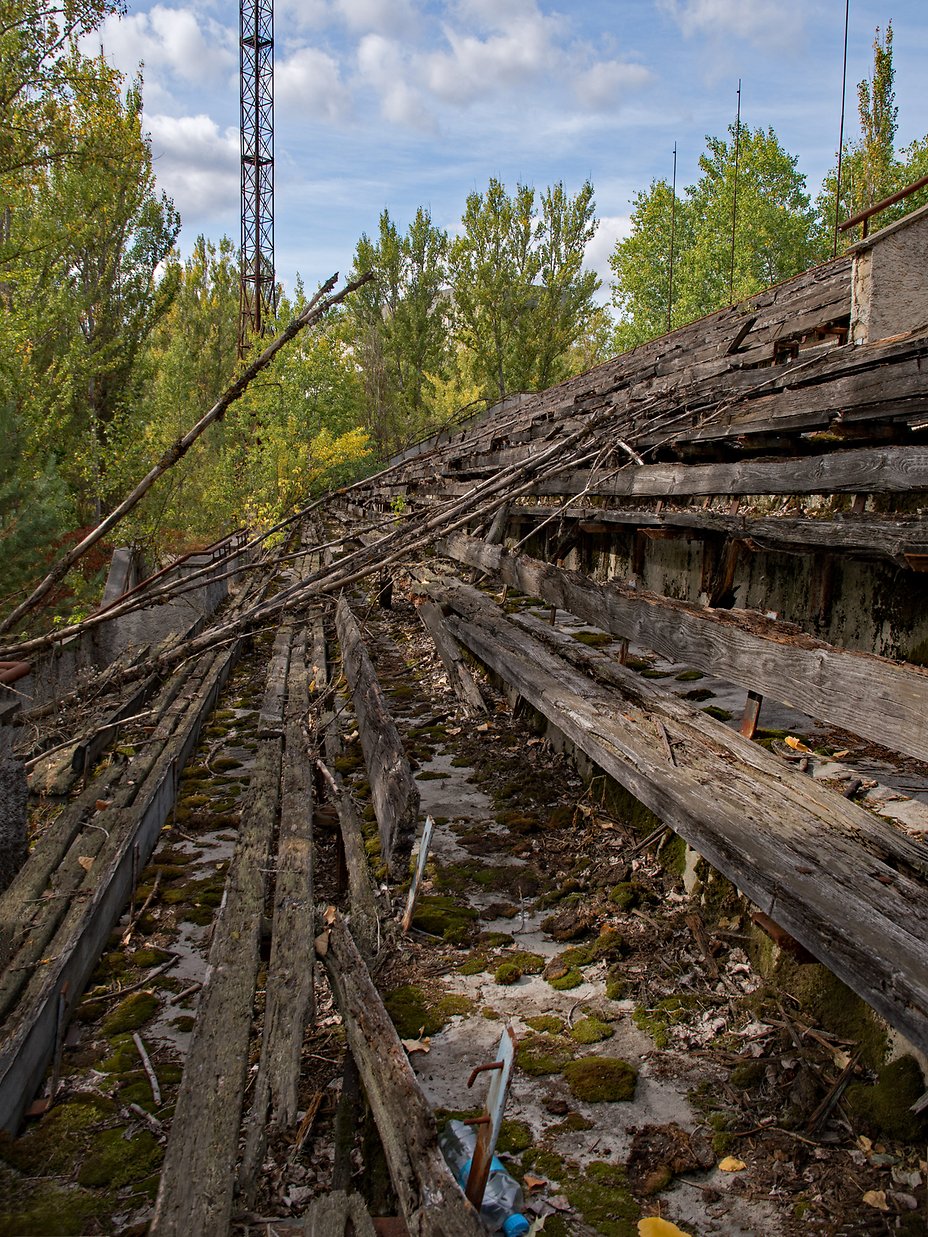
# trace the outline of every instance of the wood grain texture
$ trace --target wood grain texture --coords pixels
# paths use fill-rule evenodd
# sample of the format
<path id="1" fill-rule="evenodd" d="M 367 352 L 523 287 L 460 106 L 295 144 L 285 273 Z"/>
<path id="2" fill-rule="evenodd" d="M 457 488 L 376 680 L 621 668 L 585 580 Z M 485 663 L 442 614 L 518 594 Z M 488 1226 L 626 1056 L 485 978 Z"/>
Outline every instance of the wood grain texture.
<path id="1" fill-rule="evenodd" d="M 349 1048 L 354 1058 L 381 1138 L 393 1186 L 411 1237 L 485 1237 L 485 1228 L 453 1179 L 439 1148 L 436 1121 L 406 1056 L 398 1036 L 343 919 L 335 913 L 332 924 L 316 942 L 317 951 L 323 962 L 345 1026 Z"/>
<path id="2" fill-rule="evenodd" d="M 777 762 L 775 757 L 680 701 L 668 699 L 632 673 L 588 649 L 577 655 L 603 668 L 608 684 L 570 667 L 541 643 L 545 624 L 526 619 L 522 630 L 503 618 L 490 601 L 462 585 L 434 589 L 458 613 L 448 621 L 459 640 L 515 689 L 565 736 L 699 851 L 706 859 L 924 1052 L 928 1045 L 928 956 L 923 945 L 928 929 L 928 894 L 922 876 L 928 869 L 928 850 L 848 801 Z M 656 722 L 663 724 L 674 755 L 671 763 L 657 737 Z"/>
<path id="3" fill-rule="evenodd" d="M 341 648 L 343 669 L 351 692 L 380 835 L 382 857 L 395 881 L 404 878 L 416 831 L 419 807 L 419 795 L 396 727 L 388 708 L 374 669 L 347 600 L 341 596 L 336 609 L 336 627 Z"/>
<path id="4" fill-rule="evenodd" d="M 729 681 L 900 752 L 928 761 L 928 671 L 861 652 L 846 650 L 809 637 L 793 627 L 747 611 L 709 609 L 610 582 L 602 586 L 583 575 L 460 536 L 443 543 L 445 552 L 458 561 L 496 572 L 502 580 L 529 595 L 538 596 L 619 637 L 633 641 L 667 657 Z"/>

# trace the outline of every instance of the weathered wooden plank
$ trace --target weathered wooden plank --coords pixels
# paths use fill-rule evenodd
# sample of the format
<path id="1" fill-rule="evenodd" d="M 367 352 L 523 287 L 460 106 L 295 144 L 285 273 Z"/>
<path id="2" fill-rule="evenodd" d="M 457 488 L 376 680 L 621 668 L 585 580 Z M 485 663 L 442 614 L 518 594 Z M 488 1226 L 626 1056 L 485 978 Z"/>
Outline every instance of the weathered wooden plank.
<path id="1" fill-rule="evenodd" d="M 15 955 L 1 982 L 5 1005 L 0 1053 L 0 1127 L 14 1131 L 51 1058 L 60 1008 L 67 1020 L 98 960 L 106 938 L 130 896 L 138 869 L 147 861 L 175 797 L 175 777 L 196 744 L 202 722 L 212 708 L 239 654 L 239 643 L 203 658 L 189 676 L 182 676 L 182 686 L 155 732 L 159 739 L 138 765 L 139 778 L 93 818 L 94 830 L 71 837 L 70 864 L 55 877 L 57 890 L 87 891 L 87 896 L 43 899 L 38 906 L 41 916 L 29 917 L 23 939 L 14 941 Z M 88 872 L 79 862 L 81 854 L 94 860 Z M 49 963 L 36 967 L 28 961 L 49 955 Z M 21 895 L 23 886 L 6 891 Z"/>
<path id="2" fill-rule="evenodd" d="M 795 553 L 823 550 L 892 558 L 901 566 L 907 566 L 906 555 L 925 553 L 928 549 L 928 520 L 923 517 L 883 517 L 866 514 L 849 514 L 830 519 L 811 517 L 753 517 L 749 515 L 730 515 L 708 510 L 620 510 L 571 504 L 560 513 L 557 508 L 535 504 L 514 507 L 511 519 L 530 521 L 552 518 L 581 522 L 582 531 L 590 531 L 583 526 L 587 521 L 607 526 L 686 530 L 701 536 L 717 534 L 748 540 L 760 547 Z"/>
<path id="3" fill-rule="evenodd" d="M 497 572 L 505 582 L 560 607 L 624 639 L 630 639 L 671 658 L 733 682 L 898 751 L 928 760 L 928 671 L 861 652 L 842 649 L 807 636 L 791 626 L 744 611 L 714 610 L 624 586 L 614 581 L 602 586 L 585 576 L 458 535 L 443 545 L 446 552 L 457 561 Z"/>
<path id="4" fill-rule="evenodd" d="M 224 903 L 215 922 L 207 982 L 202 990 L 194 1032 L 187 1056 L 149 1233 L 154 1237 L 213 1237 L 227 1233 L 231 1220 L 236 1163 L 251 1030 L 269 857 L 279 809 L 282 745 L 280 737 L 261 740 L 242 812 L 242 823 L 227 878 Z M 281 730 L 282 717 L 275 717 L 271 707 L 284 708 L 278 686 L 281 665 L 289 661 L 289 628 L 286 642 L 275 641 L 275 661 L 270 670 L 265 712 L 271 730 Z"/>
<path id="5" fill-rule="evenodd" d="M 448 620 L 457 637 L 580 749 L 690 843 L 767 914 L 784 927 L 919 1048 L 928 1047 L 928 957 L 923 946 L 928 924 L 928 889 L 879 853 L 879 828 L 866 811 L 787 768 L 771 766 L 771 755 L 677 700 L 663 699 L 653 687 L 602 656 L 589 658 L 608 668 L 609 688 L 570 668 L 535 637 L 545 628 L 539 620 L 518 630 L 472 589 L 458 585 L 442 594 L 463 617 Z M 925 850 L 887 827 L 889 860 L 899 847 L 926 862 Z M 673 753 L 672 763 L 657 738 L 657 718 L 664 727 Z"/>
<path id="6" fill-rule="evenodd" d="M 376 1231 L 369 1212 L 358 1194 L 347 1194 L 343 1191 L 334 1191 L 329 1194 L 316 1199 L 302 1218 L 293 1224 L 293 1231 L 303 1233 L 310 1237 L 376 1237 Z"/>
<path id="7" fill-rule="evenodd" d="M 871 492 L 902 492 L 928 489 L 928 447 L 904 447 L 866 448 L 806 457 L 771 460 L 757 459 L 706 465 L 661 464 L 624 468 L 615 474 L 605 472 L 598 478 L 586 470 L 572 471 L 538 482 L 532 492 L 545 495 L 576 495 L 586 490 L 590 495 L 624 497 L 689 497 L 693 496 Z"/>
<path id="8" fill-rule="evenodd" d="M 345 1026 L 349 1048 L 356 1063 L 376 1123 L 401 1212 L 412 1237 L 486 1237 L 477 1213 L 454 1181 L 440 1151 L 435 1117 L 416 1079 L 397 1034 L 343 919 L 332 908 L 325 917 L 330 926 L 316 941 L 316 950 L 324 963 Z"/>
<path id="9" fill-rule="evenodd" d="M 307 943 L 313 936 L 313 775 L 301 725 L 309 706 L 306 663 L 306 630 L 293 635 L 287 677 L 280 810 L 270 956 L 267 973 L 265 1008 L 261 1049 L 239 1175 L 239 1191 L 250 1203 L 264 1156 L 269 1113 L 271 1125 L 284 1129 L 296 1120 L 301 1054 L 306 1025 L 313 1017 L 313 966 L 307 955 Z"/>
<path id="10" fill-rule="evenodd" d="M 451 686 L 470 714 L 476 715 L 487 712 L 485 703 L 472 674 L 464 662 L 460 648 L 446 629 L 440 609 L 431 601 L 419 598 L 416 603 L 417 612 L 432 640 L 448 675 Z"/>
<path id="11" fill-rule="evenodd" d="M 340 596 L 336 611 L 336 626 L 342 653 L 343 668 L 351 693 L 371 788 L 373 804 L 378 823 L 382 855 L 393 879 L 404 877 L 416 830 L 419 805 L 419 795 L 395 724 L 390 714 L 374 669 L 347 601 Z"/>

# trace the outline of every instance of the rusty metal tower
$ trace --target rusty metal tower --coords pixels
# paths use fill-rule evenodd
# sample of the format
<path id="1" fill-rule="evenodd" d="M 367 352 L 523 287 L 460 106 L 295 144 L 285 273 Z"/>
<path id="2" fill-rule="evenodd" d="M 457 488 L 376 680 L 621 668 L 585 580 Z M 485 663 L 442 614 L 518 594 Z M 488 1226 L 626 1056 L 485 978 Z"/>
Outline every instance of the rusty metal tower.
<path id="1" fill-rule="evenodd" d="M 243 353 L 249 337 L 263 333 L 276 308 L 273 202 L 274 192 L 273 47 L 273 0 L 240 0 L 241 192 L 241 265 L 239 331 L 239 354 Z"/>

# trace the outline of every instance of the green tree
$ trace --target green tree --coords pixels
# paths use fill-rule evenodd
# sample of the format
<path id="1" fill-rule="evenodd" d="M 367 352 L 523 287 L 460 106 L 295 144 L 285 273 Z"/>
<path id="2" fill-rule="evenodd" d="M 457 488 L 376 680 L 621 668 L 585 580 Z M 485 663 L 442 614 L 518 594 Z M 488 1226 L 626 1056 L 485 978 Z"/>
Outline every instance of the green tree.
<path id="1" fill-rule="evenodd" d="M 710 136 L 699 162 L 700 178 L 677 200 L 672 325 L 690 321 L 798 273 L 816 260 L 815 215 L 795 158 L 784 150 L 772 129 L 730 128 L 726 139 Z M 615 341 L 620 348 L 632 347 L 666 330 L 668 306 L 671 192 L 665 181 L 658 181 L 634 199 L 631 234 L 618 244 L 610 262 L 614 273 L 613 302 L 621 314 Z M 734 218 L 734 265 L 732 269 L 732 227 Z M 737 136 L 737 179 L 735 172 Z"/>
<path id="2" fill-rule="evenodd" d="M 617 350 L 624 351 L 661 334 L 668 329 L 681 321 L 679 290 L 681 258 L 691 247 L 692 241 L 689 212 L 685 199 L 678 197 L 674 206 L 671 186 L 664 180 L 653 181 L 648 191 L 639 191 L 632 201 L 631 234 L 618 242 L 609 260 L 613 275 L 613 303 L 620 314 L 615 339 Z M 677 293 L 670 315 L 671 281 L 670 265 L 672 214 L 673 225 L 675 281 Z"/>
<path id="3" fill-rule="evenodd" d="M 360 289 L 349 303 L 345 318 L 346 332 L 362 369 L 368 426 L 381 454 L 388 454 L 395 447 L 426 430 L 434 418 L 435 381 L 444 375 L 449 355 L 449 334 L 446 290 L 448 235 L 433 225 L 428 211 L 420 207 L 406 234 L 401 236 L 386 210 L 381 214 L 377 242 L 363 234 L 356 249 L 353 276 L 372 270 L 377 278 Z"/>
<path id="4" fill-rule="evenodd" d="M 472 377 L 488 400 L 500 399 L 510 392 L 541 390 L 566 376 L 570 349 L 584 333 L 595 310 L 593 298 L 600 282 L 595 274 L 582 269 L 585 248 L 597 226 L 592 186 L 587 182 L 575 196 L 569 197 L 560 183 L 542 193 L 539 212 L 534 189 L 520 184 L 511 198 L 502 183 L 492 178 L 485 194 L 475 192 L 468 197 L 463 218 L 463 231 L 452 244 L 450 257 L 451 281 L 457 338 L 467 355 Z"/>

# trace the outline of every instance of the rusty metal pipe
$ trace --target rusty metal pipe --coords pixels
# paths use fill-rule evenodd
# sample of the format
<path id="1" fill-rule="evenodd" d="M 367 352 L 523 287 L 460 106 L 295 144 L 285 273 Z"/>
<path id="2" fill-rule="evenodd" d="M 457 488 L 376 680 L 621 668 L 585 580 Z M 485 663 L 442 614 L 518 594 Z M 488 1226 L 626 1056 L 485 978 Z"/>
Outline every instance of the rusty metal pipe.
<path id="1" fill-rule="evenodd" d="M 29 674 L 31 670 L 31 663 L 19 661 L 0 661 L 0 684 L 8 685 L 13 683 Z"/>
<path id="2" fill-rule="evenodd" d="M 851 217 L 839 225 L 839 231 L 843 232 L 860 223 L 866 223 L 872 216 L 904 199 L 920 189 L 928 185 L 928 175 L 925 175 L 909 185 Z"/>

